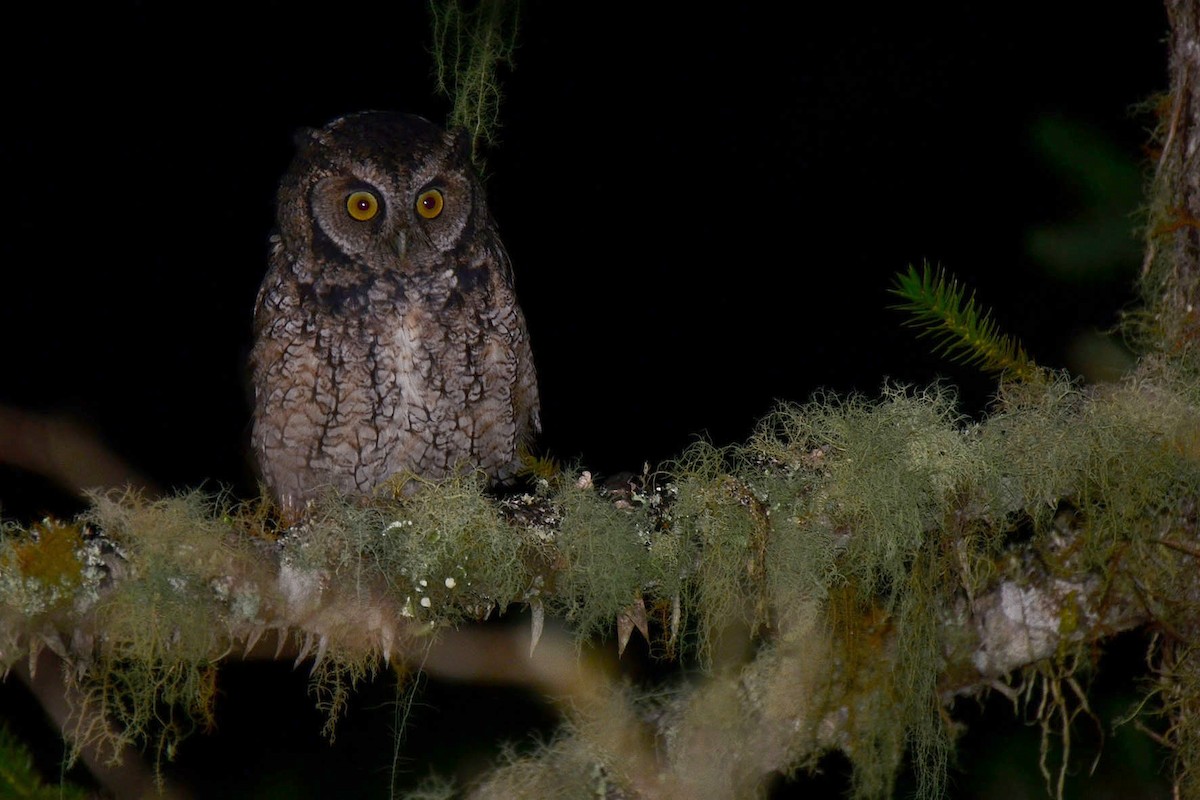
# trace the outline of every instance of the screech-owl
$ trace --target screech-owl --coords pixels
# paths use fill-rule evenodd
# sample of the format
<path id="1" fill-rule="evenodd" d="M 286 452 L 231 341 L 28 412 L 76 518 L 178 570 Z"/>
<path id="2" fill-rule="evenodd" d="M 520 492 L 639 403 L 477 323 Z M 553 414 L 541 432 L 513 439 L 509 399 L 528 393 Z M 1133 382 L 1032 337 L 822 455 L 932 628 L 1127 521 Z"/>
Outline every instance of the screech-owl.
<path id="1" fill-rule="evenodd" d="M 365 112 L 341 117 L 322 128 L 297 134 L 297 153 L 278 190 L 277 231 L 271 238 L 269 266 L 257 299 L 251 364 L 255 391 L 252 442 L 265 483 L 288 515 L 298 515 L 307 501 L 330 488 L 347 495 L 366 495 L 389 477 L 403 473 L 436 480 L 462 469 L 479 469 L 501 483 L 517 472 L 520 446 L 539 431 L 539 398 L 525 320 L 515 298 L 510 262 L 486 205 L 483 188 L 470 163 L 468 136 L 447 132 L 421 117 L 389 112 Z"/>

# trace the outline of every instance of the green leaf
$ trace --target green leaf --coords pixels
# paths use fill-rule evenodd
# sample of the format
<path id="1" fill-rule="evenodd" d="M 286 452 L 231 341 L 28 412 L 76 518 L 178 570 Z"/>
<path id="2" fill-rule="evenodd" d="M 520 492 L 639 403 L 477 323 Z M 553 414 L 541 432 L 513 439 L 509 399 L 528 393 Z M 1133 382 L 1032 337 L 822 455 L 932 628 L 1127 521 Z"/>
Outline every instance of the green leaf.
<path id="1" fill-rule="evenodd" d="M 66 784 L 59 786 L 45 783 L 34 767 L 33 759 L 25 745 L 2 723 L 0 723 L 0 797 L 9 798 L 26 798 L 30 800 L 82 800 L 86 795 L 82 789 Z"/>

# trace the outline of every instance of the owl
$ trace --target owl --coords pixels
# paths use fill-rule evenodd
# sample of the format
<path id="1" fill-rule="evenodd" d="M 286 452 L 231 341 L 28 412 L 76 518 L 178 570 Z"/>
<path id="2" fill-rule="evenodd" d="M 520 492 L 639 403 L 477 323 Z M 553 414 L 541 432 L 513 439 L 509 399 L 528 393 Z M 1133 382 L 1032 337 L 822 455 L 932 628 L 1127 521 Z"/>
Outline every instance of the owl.
<path id="1" fill-rule="evenodd" d="M 364 112 L 340 117 L 322 128 L 298 133 L 296 155 L 278 190 L 277 231 L 271 236 L 269 266 L 256 301 L 251 367 L 254 392 L 252 444 L 264 482 L 288 516 L 299 517 L 307 501 L 331 489 L 345 495 L 366 495 L 392 476 L 439 479 L 463 470 L 480 470 L 496 483 L 510 480 L 518 469 L 520 448 L 540 430 L 538 390 L 525 319 L 515 297 L 511 266 L 470 161 L 470 139 L 463 133 L 449 133 L 421 117 L 389 112 Z"/>

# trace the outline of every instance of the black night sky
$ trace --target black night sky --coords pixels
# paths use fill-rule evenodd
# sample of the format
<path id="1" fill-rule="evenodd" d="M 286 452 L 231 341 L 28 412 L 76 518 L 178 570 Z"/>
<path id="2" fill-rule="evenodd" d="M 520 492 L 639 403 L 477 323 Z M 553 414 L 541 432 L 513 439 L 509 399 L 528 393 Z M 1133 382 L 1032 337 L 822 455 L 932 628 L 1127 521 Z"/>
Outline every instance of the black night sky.
<path id="1" fill-rule="evenodd" d="M 963 278 L 1040 363 L 1089 372 L 1080 350 L 1134 301 L 1139 247 L 1133 231 L 1151 115 L 1131 110 L 1166 87 L 1165 12 L 1157 2 L 864 3 L 607 3 L 525 0 L 515 70 L 504 72 L 501 141 L 488 155 L 490 203 L 512 258 L 537 361 L 543 405 L 543 451 L 603 474 L 670 459 L 701 434 L 722 445 L 742 440 L 777 400 L 805 401 L 818 389 L 875 395 L 886 380 L 921 385 L 940 379 L 958 386 L 966 413 L 985 410 L 993 385 L 988 377 L 935 356 L 890 307 L 892 275 L 927 259 Z M 166 488 L 231 486 L 241 496 L 256 491 L 250 458 L 247 356 L 255 294 L 264 271 L 277 181 L 291 157 L 291 132 L 357 109 L 394 108 L 444 121 L 448 103 L 433 94 L 426 4 L 398 0 L 387 4 L 199 3 L 122 2 L 8 11 L 0 54 L 5 87 L 0 163 L 9 197 L 0 254 L 0 404 L 69 415 L 90 424 L 115 451 Z M 1049 265 L 1031 243 L 1042 230 L 1104 215 L 1126 230 L 1107 251 L 1111 264 L 1083 275 Z M 76 509 L 75 501 L 37 478 L 0 464 L 0 515 L 23 520 Z M 1100 149 L 1112 157 L 1088 179 L 1062 167 L 1072 155 Z M 1050 157 L 1039 141 L 1068 143 Z"/>

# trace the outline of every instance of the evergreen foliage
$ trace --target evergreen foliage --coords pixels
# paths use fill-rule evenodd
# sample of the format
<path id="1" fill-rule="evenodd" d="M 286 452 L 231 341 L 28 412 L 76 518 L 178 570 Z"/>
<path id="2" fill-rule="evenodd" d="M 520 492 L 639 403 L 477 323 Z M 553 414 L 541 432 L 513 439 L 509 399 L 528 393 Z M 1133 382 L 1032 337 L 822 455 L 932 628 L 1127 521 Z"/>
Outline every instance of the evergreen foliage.
<path id="1" fill-rule="evenodd" d="M 953 277 L 949 277 L 940 268 L 935 270 L 925 263 L 920 273 L 911 265 L 906 273 L 901 273 L 892 292 L 907 301 L 894 307 L 911 313 L 914 317 L 908 324 L 922 329 L 918 335 L 931 337 L 934 341 L 934 351 L 994 373 L 1005 373 L 1018 380 L 1033 381 L 1042 378 L 1042 370 L 1028 356 L 1019 342 L 1000 332 L 989 311 L 977 306 L 973 291 L 969 296 Z"/>

